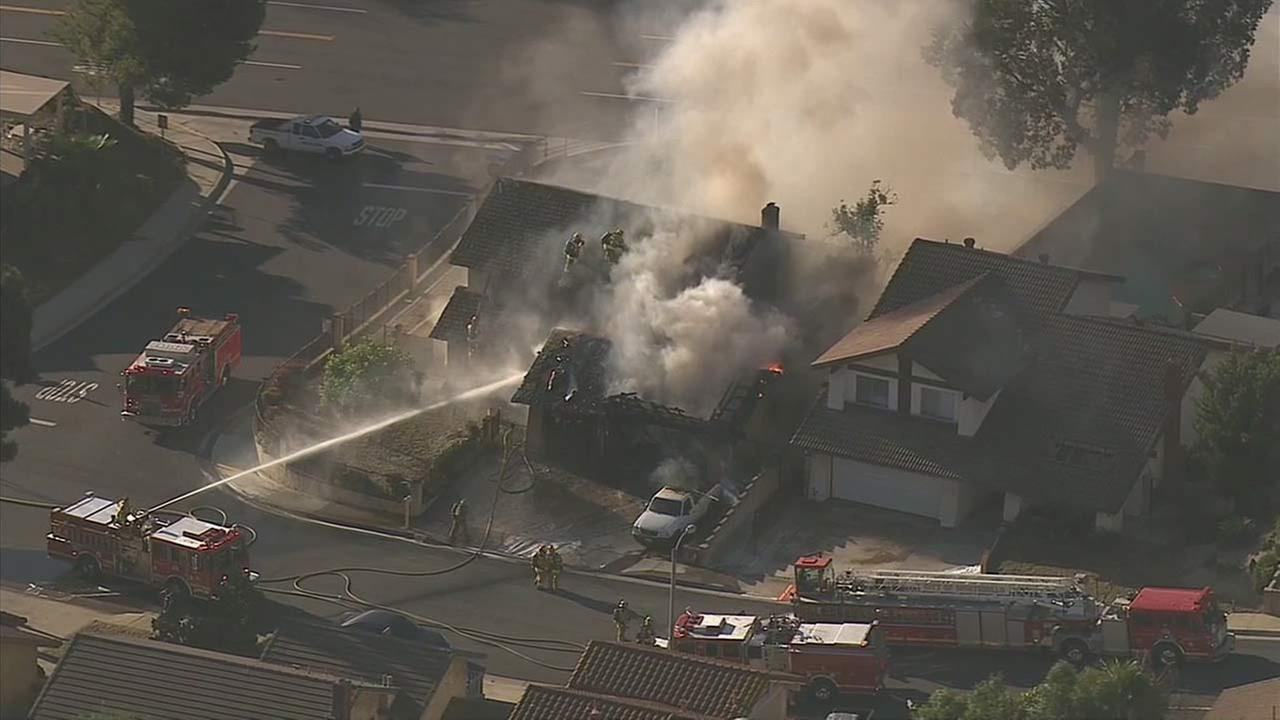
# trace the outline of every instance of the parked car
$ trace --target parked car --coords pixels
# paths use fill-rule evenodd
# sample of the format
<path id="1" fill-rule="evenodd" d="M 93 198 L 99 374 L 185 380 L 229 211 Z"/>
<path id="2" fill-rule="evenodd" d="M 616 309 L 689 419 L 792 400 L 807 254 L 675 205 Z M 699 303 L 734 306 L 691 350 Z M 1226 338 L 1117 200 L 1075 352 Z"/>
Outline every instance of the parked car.
<path id="1" fill-rule="evenodd" d="M 712 503 L 719 500 L 719 486 L 703 492 L 665 486 L 652 497 L 646 508 L 633 523 L 632 536 L 643 545 L 651 547 L 668 545 L 676 540 L 679 534 L 688 526 L 696 523 L 706 515 Z"/>
<path id="2" fill-rule="evenodd" d="M 261 120 L 250 125 L 249 142 L 260 145 L 269 153 L 283 150 L 322 155 L 331 160 L 337 160 L 357 154 L 364 149 L 364 139 L 360 133 L 344 127 L 330 117 L 317 116 L 300 116 L 285 120 L 277 119 Z"/>
<path id="3" fill-rule="evenodd" d="M 378 609 L 373 609 L 344 615 L 340 624 L 342 628 L 379 635 L 386 635 L 406 640 L 422 642 L 432 647 L 446 650 L 451 649 L 450 643 L 440 632 L 420 625 L 404 615 L 390 611 Z"/>

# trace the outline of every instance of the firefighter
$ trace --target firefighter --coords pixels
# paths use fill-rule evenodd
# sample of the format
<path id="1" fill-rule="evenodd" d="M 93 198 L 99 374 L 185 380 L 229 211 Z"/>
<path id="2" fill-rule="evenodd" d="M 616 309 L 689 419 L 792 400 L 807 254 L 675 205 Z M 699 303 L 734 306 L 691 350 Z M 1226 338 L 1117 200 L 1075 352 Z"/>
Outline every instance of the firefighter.
<path id="1" fill-rule="evenodd" d="M 349 125 L 350 129 L 358 133 L 362 131 L 362 114 L 358 105 L 352 112 L 349 117 Z"/>
<path id="2" fill-rule="evenodd" d="M 461 498 L 451 507 L 451 523 L 449 535 L 450 544 L 457 545 L 460 538 L 469 543 L 469 537 L 466 522 L 467 506 L 465 498 Z"/>
<path id="3" fill-rule="evenodd" d="M 626 249 L 624 233 L 622 229 L 617 229 L 602 236 L 601 241 L 602 250 L 607 260 L 612 264 L 616 264 L 620 259 Z"/>
<path id="4" fill-rule="evenodd" d="M 123 525 L 127 523 L 129 512 L 129 498 L 126 496 L 120 500 L 120 507 L 114 519 L 117 524 Z"/>
<path id="5" fill-rule="evenodd" d="M 567 242 L 564 249 L 565 259 L 565 272 L 569 272 L 570 269 L 580 256 L 584 245 L 584 241 L 580 233 L 575 232 Z"/>
<path id="6" fill-rule="evenodd" d="M 535 588 L 542 590 L 544 586 L 544 571 L 545 565 L 544 560 L 545 556 L 546 546 L 542 545 L 538 550 L 531 558 L 531 567 L 533 571 Z"/>
<path id="7" fill-rule="evenodd" d="M 625 599 L 620 599 L 612 612 L 612 617 L 616 630 L 616 640 L 623 643 L 626 639 L 627 628 L 630 613 L 627 606 Z"/>
<path id="8" fill-rule="evenodd" d="M 466 327 L 467 352 L 469 357 L 474 356 L 478 337 L 478 316 L 473 314 L 468 321 Z"/>
<path id="9" fill-rule="evenodd" d="M 640 629 L 638 630 L 636 640 L 638 644 L 646 646 L 655 646 L 656 635 L 653 628 L 653 620 L 651 616 L 646 615 L 643 620 Z"/>
<path id="10" fill-rule="evenodd" d="M 546 558 L 551 592 L 557 592 L 559 588 L 558 582 L 563 566 L 563 561 L 556 547 L 552 544 L 548 544 Z"/>

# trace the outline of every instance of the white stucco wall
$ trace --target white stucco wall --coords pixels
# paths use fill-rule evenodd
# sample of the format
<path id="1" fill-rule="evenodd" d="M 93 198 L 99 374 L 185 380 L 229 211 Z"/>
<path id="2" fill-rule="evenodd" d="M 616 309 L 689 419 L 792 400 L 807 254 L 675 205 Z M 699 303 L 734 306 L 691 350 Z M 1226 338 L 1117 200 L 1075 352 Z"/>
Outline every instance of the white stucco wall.
<path id="1" fill-rule="evenodd" d="M 1065 308 L 1066 314 L 1101 316 L 1107 316 L 1111 314 L 1111 303 L 1114 289 L 1116 282 L 1086 277 L 1080 280 L 1073 294 Z"/>
<path id="2" fill-rule="evenodd" d="M 937 519 L 943 527 L 954 527 L 973 509 L 979 494 L 971 485 L 938 477 L 816 453 L 809 458 L 808 496 L 812 499 L 824 500 L 830 497 L 858 502 Z"/>
<path id="3" fill-rule="evenodd" d="M 897 374 L 899 370 L 898 363 L 898 359 L 896 354 L 886 354 L 857 360 L 855 364 L 883 370 Z"/>
<path id="4" fill-rule="evenodd" d="M 917 362 L 913 362 L 912 367 L 912 374 L 916 377 L 940 381 L 945 382 L 944 379 L 931 371 L 923 365 Z"/>
<path id="5" fill-rule="evenodd" d="M 1198 440 L 1198 435 L 1195 430 L 1194 424 L 1197 413 L 1197 405 L 1206 388 L 1198 373 L 1188 387 L 1181 401 L 1180 414 L 1180 442 L 1185 447 L 1193 447 Z M 1221 350 L 1210 350 L 1200 368 L 1200 373 L 1209 373 L 1227 357 L 1228 353 Z"/>
<path id="6" fill-rule="evenodd" d="M 832 456 L 824 453 L 810 453 L 805 455 L 806 477 L 806 497 L 813 500 L 823 501 L 829 498 L 831 492 Z"/>
<path id="7" fill-rule="evenodd" d="M 961 401 L 958 412 L 957 432 L 961 435 L 970 437 L 976 434 L 986 416 L 994 405 L 1002 390 L 998 390 L 985 401 L 981 401 L 971 396 L 965 398 Z"/>

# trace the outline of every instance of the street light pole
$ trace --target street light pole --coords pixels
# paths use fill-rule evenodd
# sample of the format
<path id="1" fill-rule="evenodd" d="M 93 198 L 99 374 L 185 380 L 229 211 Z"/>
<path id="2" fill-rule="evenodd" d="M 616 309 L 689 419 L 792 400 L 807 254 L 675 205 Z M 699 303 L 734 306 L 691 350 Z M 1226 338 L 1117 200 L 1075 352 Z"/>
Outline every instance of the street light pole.
<path id="1" fill-rule="evenodd" d="M 671 553 L 671 561 L 668 622 L 667 626 L 668 634 L 667 649 L 672 649 L 673 645 L 676 581 L 676 560 L 679 547 L 686 535 L 696 530 L 695 524 L 689 524 L 678 535 L 673 545 Z"/>

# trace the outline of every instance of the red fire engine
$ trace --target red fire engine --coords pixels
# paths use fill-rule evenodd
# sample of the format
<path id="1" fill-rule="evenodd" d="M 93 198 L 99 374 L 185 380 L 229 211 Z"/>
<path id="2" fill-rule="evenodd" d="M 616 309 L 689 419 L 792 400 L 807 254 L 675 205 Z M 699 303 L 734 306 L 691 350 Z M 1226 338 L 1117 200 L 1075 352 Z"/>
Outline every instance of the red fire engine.
<path id="1" fill-rule="evenodd" d="M 145 583 L 178 597 L 207 598 L 223 579 L 235 573 L 247 573 L 252 580 L 258 576 L 250 571 L 246 539 L 238 528 L 220 526 L 182 513 L 131 511 L 126 500 L 112 500 L 88 494 L 70 506 L 51 510 L 50 531 L 47 535 L 47 552 L 51 558 L 70 562 L 84 578 L 94 580 L 105 575 Z"/>
<path id="2" fill-rule="evenodd" d="M 814 555 L 799 558 L 794 564 L 795 582 L 788 592 L 797 616 L 810 621 L 879 621 L 890 644 L 1018 649 L 1050 648 L 1072 662 L 1083 662 L 1089 655 L 1130 656 L 1170 665 L 1186 660 L 1219 661 L 1234 649 L 1234 635 L 1226 631 L 1226 615 L 1218 608 L 1211 589 L 1144 588 L 1130 601 L 1119 601 L 1104 608 L 1081 587 L 1081 578 L 1043 576 L 879 570 L 835 574 L 829 557 Z"/>
<path id="3" fill-rule="evenodd" d="M 218 388 L 226 384 L 241 358 L 242 334 L 237 314 L 227 314 L 223 319 L 191 318 L 188 308 L 178 308 L 179 320 L 163 338 L 149 342 L 144 350 L 122 374 L 124 378 L 122 417 L 136 419 L 143 423 L 166 426 L 186 425 L 194 421 L 199 407 L 209 399 Z"/>
<path id="4" fill-rule="evenodd" d="M 806 623 L 791 615 L 775 615 L 769 616 L 701 614 L 686 610 L 677 620 L 673 629 L 671 647 L 675 651 L 792 674 L 804 678 L 812 695 L 819 700 L 830 700 L 840 692 L 874 693 L 883 688 L 888 666 L 887 650 L 877 623 L 828 622 Z"/>

